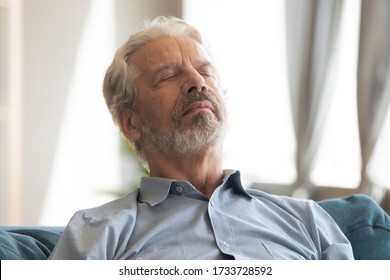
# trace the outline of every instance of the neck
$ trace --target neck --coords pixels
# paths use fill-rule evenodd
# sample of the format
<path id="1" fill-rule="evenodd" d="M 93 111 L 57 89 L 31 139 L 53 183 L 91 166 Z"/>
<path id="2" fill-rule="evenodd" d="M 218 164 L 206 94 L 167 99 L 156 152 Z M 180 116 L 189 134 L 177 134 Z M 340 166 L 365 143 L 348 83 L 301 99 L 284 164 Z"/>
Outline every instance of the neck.
<path id="1" fill-rule="evenodd" d="M 168 158 L 156 153 L 149 154 L 147 155 L 150 171 L 150 175 L 154 177 L 161 177 L 189 182 L 201 192 L 209 198 L 212 194 L 217 186 L 221 184 L 223 178 L 222 159 L 222 148 L 210 149 L 194 154 L 187 154 L 173 155 Z"/>

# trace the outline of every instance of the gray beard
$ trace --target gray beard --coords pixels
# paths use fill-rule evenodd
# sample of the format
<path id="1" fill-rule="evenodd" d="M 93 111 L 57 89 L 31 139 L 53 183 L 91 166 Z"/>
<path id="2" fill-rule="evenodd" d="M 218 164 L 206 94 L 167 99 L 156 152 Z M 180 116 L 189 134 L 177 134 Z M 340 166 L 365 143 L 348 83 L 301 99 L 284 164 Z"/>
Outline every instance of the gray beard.
<path id="1" fill-rule="evenodd" d="M 227 130 L 227 124 L 224 109 L 216 100 L 214 97 L 206 93 L 201 92 L 199 93 L 193 93 L 185 100 L 175 108 L 172 116 L 173 128 L 169 130 L 162 131 L 157 128 L 152 128 L 147 120 L 141 118 L 141 128 L 143 140 L 142 149 L 146 149 L 160 152 L 166 157 L 173 154 L 181 154 L 196 153 L 207 148 L 217 148 L 221 146 Z M 215 110 L 215 116 L 209 113 L 203 112 L 198 113 L 193 119 L 191 127 L 186 129 L 181 129 L 179 119 L 184 109 L 194 101 L 207 100 L 211 102 Z"/>

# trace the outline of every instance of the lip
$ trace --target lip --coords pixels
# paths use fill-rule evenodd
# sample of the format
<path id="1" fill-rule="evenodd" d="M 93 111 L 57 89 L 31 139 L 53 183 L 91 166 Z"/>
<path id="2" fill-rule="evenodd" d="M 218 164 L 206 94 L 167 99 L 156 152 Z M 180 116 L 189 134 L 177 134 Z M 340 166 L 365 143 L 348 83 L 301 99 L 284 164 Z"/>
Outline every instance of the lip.
<path id="1" fill-rule="evenodd" d="M 212 105 L 209 101 L 204 100 L 202 101 L 196 101 L 190 104 L 184 111 L 182 115 L 184 116 L 185 115 L 190 114 L 190 113 L 195 111 L 200 110 L 206 109 L 212 111 L 213 113 L 214 109 Z"/>

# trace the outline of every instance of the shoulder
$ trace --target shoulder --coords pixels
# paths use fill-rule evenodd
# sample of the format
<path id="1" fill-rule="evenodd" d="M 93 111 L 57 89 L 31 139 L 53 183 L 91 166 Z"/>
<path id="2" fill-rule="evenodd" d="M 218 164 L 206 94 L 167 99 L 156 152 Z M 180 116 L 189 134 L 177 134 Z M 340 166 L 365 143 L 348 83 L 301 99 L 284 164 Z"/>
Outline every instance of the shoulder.
<path id="1" fill-rule="evenodd" d="M 137 208 L 137 201 L 139 190 L 138 188 L 130 193 L 118 199 L 116 199 L 100 206 L 92 208 L 80 210 L 75 213 L 72 219 L 74 219 L 77 217 L 81 218 L 86 221 L 94 223 L 103 221 L 107 220 L 112 221 L 121 217 L 124 216 L 128 217 L 136 214 Z"/>
<path id="2" fill-rule="evenodd" d="M 329 220 L 330 216 L 319 204 L 312 200 L 279 195 L 275 195 L 260 191 L 259 190 L 249 189 L 248 192 L 250 194 L 256 199 L 266 204 L 270 207 L 274 208 L 287 213 L 292 216 L 300 220 L 306 224 L 312 224 L 314 220 Z"/>
<path id="3" fill-rule="evenodd" d="M 248 189 L 247 192 L 255 198 L 262 201 L 267 201 L 272 204 L 283 209 L 293 211 L 293 210 L 298 211 L 306 211 L 311 208 L 315 207 L 319 207 L 317 203 L 312 200 L 308 199 L 294 198 L 294 197 L 279 195 L 270 194 L 259 190 L 252 189 Z"/>
<path id="4" fill-rule="evenodd" d="M 52 254 L 50 259 L 115 259 L 121 257 L 122 251 L 117 249 L 118 242 L 120 241 L 126 244 L 129 240 L 135 224 L 137 212 L 137 205 L 138 189 L 127 195 L 98 207 L 87 209 L 77 211 L 73 216 L 65 228 L 63 233 Z M 122 233 L 124 228 L 126 228 L 125 234 Z"/>

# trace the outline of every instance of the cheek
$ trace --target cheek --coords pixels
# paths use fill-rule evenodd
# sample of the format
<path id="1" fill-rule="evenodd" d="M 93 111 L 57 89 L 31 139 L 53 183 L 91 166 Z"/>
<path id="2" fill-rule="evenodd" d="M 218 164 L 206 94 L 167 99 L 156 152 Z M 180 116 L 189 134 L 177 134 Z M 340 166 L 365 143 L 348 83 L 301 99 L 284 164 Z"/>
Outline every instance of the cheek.
<path id="1" fill-rule="evenodd" d="M 155 128 L 161 128 L 169 126 L 171 122 L 173 109 L 174 109 L 175 103 L 169 100 L 160 98 L 151 98 L 147 102 L 143 102 L 143 106 L 140 109 L 140 114 L 144 119 L 148 121 L 149 124 Z"/>
<path id="2" fill-rule="evenodd" d="M 212 88 L 214 93 L 213 95 L 217 102 L 222 106 L 225 111 L 227 110 L 227 105 L 225 97 L 225 94 L 221 86 L 217 85 L 214 85 Z"/>
<path id="3" fill-rule="evenodd" d="M 225 92 L 222 87 L 220 83 L 217 79 L 213 78 L 207 82 L 207 83 L 210 89 L 211 88 L 214 93 L 215 97 L 221 102 L 224 102 L 225 98 Z"/>

